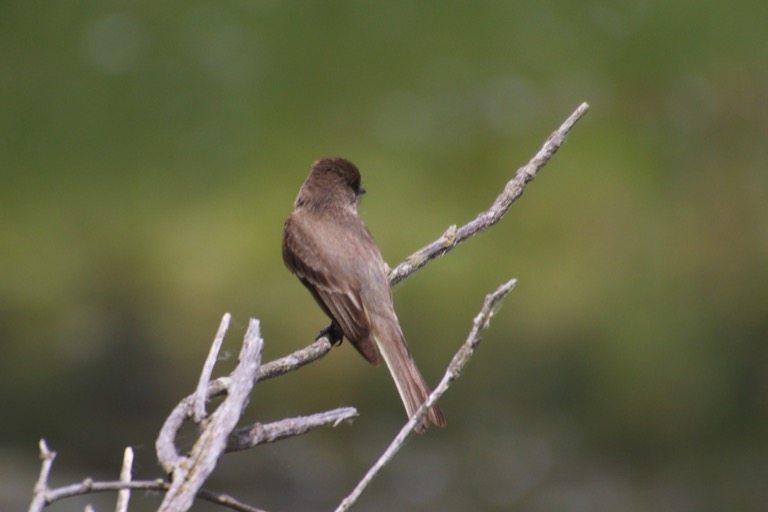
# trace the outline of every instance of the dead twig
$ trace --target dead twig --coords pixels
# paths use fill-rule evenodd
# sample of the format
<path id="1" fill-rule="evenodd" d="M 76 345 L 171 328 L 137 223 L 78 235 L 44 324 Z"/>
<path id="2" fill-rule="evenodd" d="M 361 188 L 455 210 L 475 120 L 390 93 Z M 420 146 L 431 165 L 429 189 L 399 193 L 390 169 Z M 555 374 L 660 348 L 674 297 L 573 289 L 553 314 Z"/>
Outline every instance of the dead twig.
<path id="1" fill-rule="evenodd" d="M 231 375 L 231 381 L 226 398 L 208 420 L 190 454 L 186 457 L 182 457 L 172 469 L 172 483 L 159 509 L 160 512 L 170 512 L 185 511 L 189 509 L 203 484 L 215 467 L 219 457 L 225 451 L 227 439 L 240 417 L 248 401 L 261 361 L 261 354 L 263 343 L 260 333 L 258 320 L 251 319 L 239 358 L 239 363 Z"/>
<path id="2" fill-rule="evenodd" d="M 433 390 L 426 401 L 403 427 L 387 448 L 349 495 L 342 500 L 334 512 L 345 512 L 353 505 L 385 465 L 389 463 L 403 445 L 407 438 L 413 434 L 415 426 L 431 406 L 446 392 L 450 385 L 460 374 L 463 369 L 469 362 L 480 341 L 480 330 L 486 329 L 501 300 L 510 292 L 516 283 L 514 279 L 502 285 L 486 297 L 482 308 L 474 320 L 467 339 L 454 356 L 438 386 Z"/>
<path id="3" fill-rule="evenodd" d="M 303 417 L 290 418 L 266 424 L 258 423 L 238 429 L 230 436 L 226 451 L 230 452 L 243 450 L 252 448 L 260 444 L 275 442 L 285 438 L 301 435 L 319 426 L 330 425 L 335 426 L 343 422 L 351 420 L 359 414 L 354 407 L 344 407 Z"/>

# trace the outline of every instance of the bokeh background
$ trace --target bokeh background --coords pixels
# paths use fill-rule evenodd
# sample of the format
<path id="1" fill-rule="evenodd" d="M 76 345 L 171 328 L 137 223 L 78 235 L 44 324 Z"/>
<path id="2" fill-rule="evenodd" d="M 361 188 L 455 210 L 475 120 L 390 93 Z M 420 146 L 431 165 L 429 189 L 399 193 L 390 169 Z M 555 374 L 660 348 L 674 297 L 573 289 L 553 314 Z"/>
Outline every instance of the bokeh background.
<path id="1" fill-rule="evenodd" d="M 281 226 L 314 159 L 343 155 L 360 165 L 368 192 L 360 210 L 390 265 L 486 208 L 517 169 L 583 100 L 592 106 L 564 146 L 502 222 L 399 285 L 394 302 L 415 357 L 430 382 L 435 382 L 464 338 L 485 294 L 513 276 L 519 279 L 466 372 L 441 402 L 450 424 L 411 441 L 360 501 L 358 510 L 763 511 L 768 501 L 768 44 L 764 0 L 721 2 L 643 0 L 418 2 L 303 1 L 29 2 L 10 0 L 0 7 L 0 510 L 25 509 L 39 468 L 37 440 L 44 436 L 58 453 L 52 484 L 116 477 L 124 446 L 137 448 L 136 478 L 159 477 L 152 444 L 172 405 L 192 389 L 223 312 L 235 315 L 219 373 L 230 370 L 249 317 L 261 318 L 268 360 L 302 348 L 327 322 L 306 291 L 281 265 Z M 346 343 L 316 365 L 256 387 L 245 421 L 267 421 L 344 405 L 358 406 L 362 416 L 352 424 L 226 457 L 207 486 L 272 511 L 332 509 L 377 457 L 403 421 L 401 406 L 385 369 L 372 370 Z M 61 502 L 50 510 L 81 510 L 86 502 L 107 511 L 114 495 Z M 158 497 L 136 492 L 132 510 L 154 510 Z"/>

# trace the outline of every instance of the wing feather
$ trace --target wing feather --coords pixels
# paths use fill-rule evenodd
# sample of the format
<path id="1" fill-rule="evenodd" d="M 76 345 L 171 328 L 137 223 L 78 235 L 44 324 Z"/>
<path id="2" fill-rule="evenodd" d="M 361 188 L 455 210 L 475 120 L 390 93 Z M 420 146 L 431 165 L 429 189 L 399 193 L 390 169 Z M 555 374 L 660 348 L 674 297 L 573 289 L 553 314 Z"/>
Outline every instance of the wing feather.
<path id="1" fill-rule="evenodd" d="M 298 219 L 293 215 L 287 219 L 283 239 L 283 258 L 287 267 L 298 276 L 302 283 L 308 288 L 319 305 L 339 326 L 345 335 L 366 360 L 375 365 L 380 365 L 381 359 L 378 348 L 370 336 L 371 328 L 371 321 L 361 298 L 361 280 L 358 274 L 348 270 L 360 264 L 352 260 L 349 254 L 359 254 L 344 244 L 350 241 L 341 231 L 336 237 L 334 233 L 328 233 L 329 226 L 325 224 L 323 234 L 338 242 L 334 245 L 321 243 L 319 231 L 312 226 L 306 215 Z M 345 276 L 343 281 L 337 276 Z"/>

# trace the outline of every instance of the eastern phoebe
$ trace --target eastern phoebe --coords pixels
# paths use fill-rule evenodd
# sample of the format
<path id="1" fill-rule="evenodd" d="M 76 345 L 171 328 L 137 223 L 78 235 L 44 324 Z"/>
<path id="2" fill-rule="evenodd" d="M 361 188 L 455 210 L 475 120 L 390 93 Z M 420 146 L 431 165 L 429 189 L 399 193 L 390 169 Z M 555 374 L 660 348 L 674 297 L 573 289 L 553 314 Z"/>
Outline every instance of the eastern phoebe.
<path id="1" fill-rule="evenodd" d="M 377 366 L 384 360 L 393 378 L 409 417 L 425 402 L 430 392 L 409 351 L 395 312 L 387 274 L 388 269 L 377 246 L 357 212 L 358 201 L 364 192 L 359 171 L 355 165 L 344 158 L 317 160 L 298 194 L 293 211 L 284 224 L 282 253 L 285 264 L 309 290 L 319 305 L 332 320 L 332 324 L 324 333 L 330 335 L 332 343 L 339 342 L 343 334 L 369 363 Z M 415 428 L 417 432 L 425 431 L 430 422 L 441 427 L 447 423 L 439 407 L 435 404 Z"/>

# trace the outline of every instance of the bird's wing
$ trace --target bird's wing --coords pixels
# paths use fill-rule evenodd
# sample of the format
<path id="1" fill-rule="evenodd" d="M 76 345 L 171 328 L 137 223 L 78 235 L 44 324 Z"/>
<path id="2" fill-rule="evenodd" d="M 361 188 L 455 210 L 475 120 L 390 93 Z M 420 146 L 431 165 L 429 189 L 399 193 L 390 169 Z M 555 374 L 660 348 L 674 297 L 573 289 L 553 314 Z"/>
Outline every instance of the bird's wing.
<path id="1" fill-rule="evenodd" d="M 341 230 L 337 233 L 328 233 L 332 226 L 324 225 L 322 235 L 303 219 L 298 220 L 291 216 L 286 222 L 283 240 L 283 258 L 287 267 L 295 273 L 312 294 L 321 307 L 335 320 L 345 335 L 366 360 L 375 365 L 380 365 L 381 359 L 378 348 L 370 337 L 371 320 L 361 298 L 361 277 L 359 271 L 354 270 L 360 266 L 359 261 L 354 261 L 351 254 L 361 254 L 360 247 L 350 247 L 350 244 L 359 244 L 353 237 L 349 237 Z M 319 240 L 320 235 L 335 240 L 336 244 L 328 244 L 326 240 Z"/>

